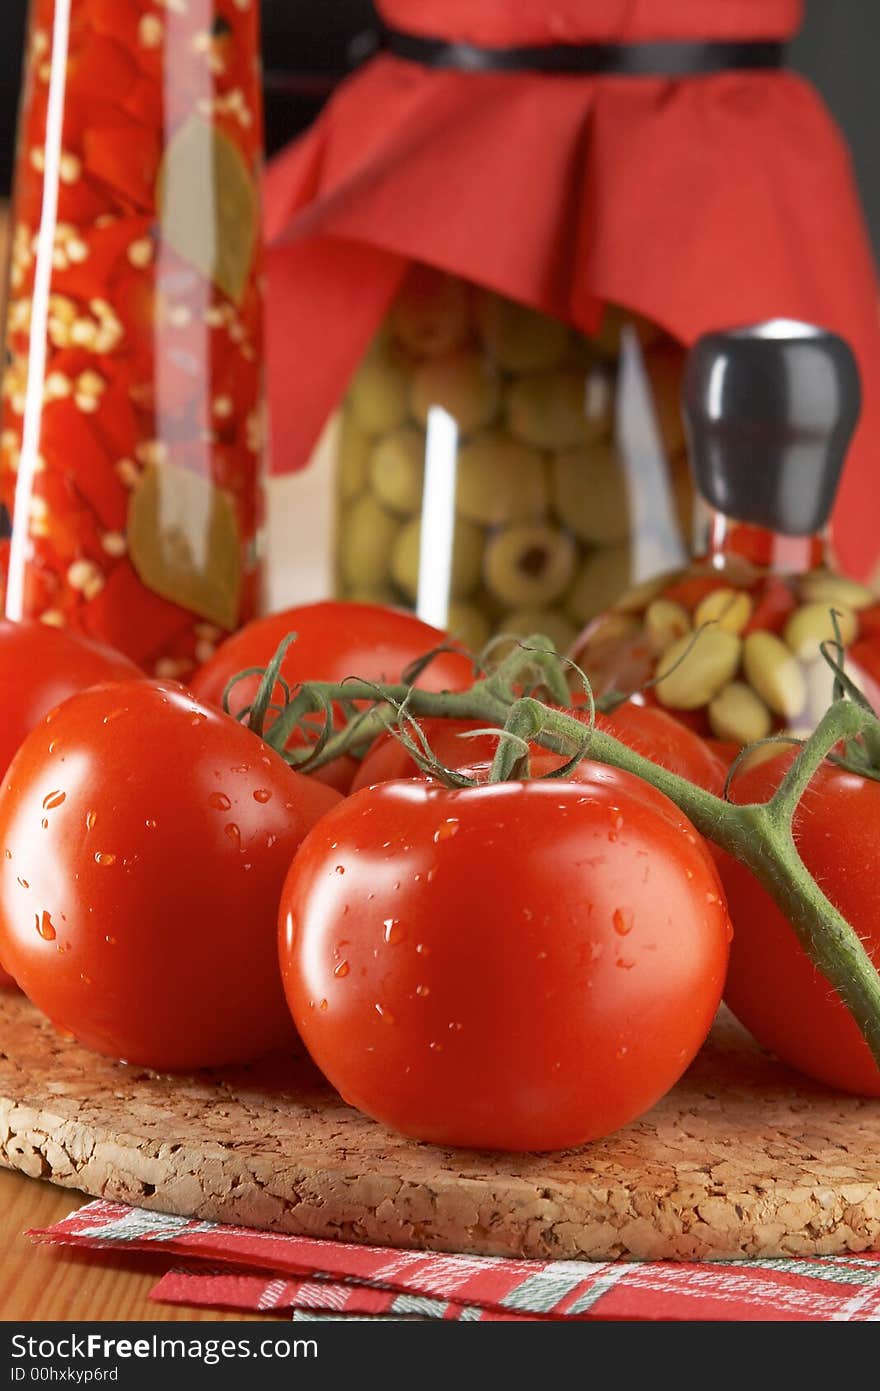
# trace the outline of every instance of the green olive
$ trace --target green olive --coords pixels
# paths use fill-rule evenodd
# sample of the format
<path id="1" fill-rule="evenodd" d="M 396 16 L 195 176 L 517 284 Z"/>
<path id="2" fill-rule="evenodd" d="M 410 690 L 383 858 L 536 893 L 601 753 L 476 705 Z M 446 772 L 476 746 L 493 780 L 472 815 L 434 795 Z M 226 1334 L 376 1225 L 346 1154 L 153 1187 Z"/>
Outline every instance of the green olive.
<path id="1" fill-rule="evenodd" d="M 609 443 L 597 442 L 588 448 L 564 451 L 554 456 L 552 463 L 552 488 L 554 508 L 561 522 L 573 531 L 581 540 L 594 545 L 608 545 L 623 542 L 630 532 L 631 512 L 626 481 L 616 453 Z"/>
<path id="2" fill-rule="evenodd" d="M 500 524 L 541 518 L 547 511 L 547 482 L 544 462 L 541 453 L 513 439 L 499 429 L 482 431 L 459 451 L 457 473 L 456 509 L 461 516 L 480 524 Z"/>
<path id="3" fill-rule="evenodd" d="M 341 575 L 346 585 L 359 588 L 372 588 L 381 586 L 389 579 L 391 550 L 398 533 L 399 522 L 384 509 L 375 498 L 368 494 L 353 503 L 340 517 L 338 560 Z"/>
<path id="4" fill-rule="evenodd" d="M 632 571 L 632 551 L 628 544 L 594 550 L 585 556 L 573 585 L 565 600 L 565 607 L 568 614 L 576 624 L 583 625 L 614 604 L 628 585 Z"/>
<path id="5" fill-rule="evenodd" d="M 405 422 L 408 413 L 409 380 L 401 358 L 381 342 L 374 345 L 352 379 L 347 399 L 356 423 L 369 434 L 385 434 Z"/>
<path id="6" fill-rule="evenodd" d="M 413 425 L 406 424 L 379 439 L 373 448 L 369 460 L 369 477 L 375 495 L 389 510 L 406 516 L 415 514 L 421 507 L 423 490 L 425 441 L 423 432 Z"/>
<path id="7" fill-rule="evenodd" d="M 458 519 L 455 525 L 451 561 L 450 597 L 457 600 L 468 597 L 478 585 L 482 575 L 484 539 L 482 529 L 463 519 Z M 391 570 L 395 582 L 415 603 L 419 598 L 422 526 L 421 518 L 415 518 L 404 526 L 397 539 L 391 558 Z"/>
<path id="8" fill-rule="evenodd" d="M 577 629 L 559 612 L 555 610 L 534 608 L 521 608 L 511 611 L 504 616 L 498 626 L 500 632 L 521 637 L 540 634 L 549 638 L 559 652 L 566 653 L 577 637 Z"/>
<path id="9" fill-rule="evenodd" d="M 493 535 L 486 550 L 486 582 L 489 589 L 500 601 L 515 607 L 543 607 L 554 602 L 568 587 L 573 577 L 577 554 L 576 547 L 570 535 L 547 525 L 526 522 L 505 528 Z"/>
<path id="10" fill-rule="evenodd" d="M 569 330 L 560 322 L 525 306 L 489 292 L 483 292 L 477 301 L 476 320 L 483 340 L 496 363 L 505 371 L 522 372 L 554 368 L 560 364 L 566 353 L 570 338 Z"/>
<path id="11" fill-rule="evenodd" d="M 346 503 L 359 496 L 366 489 L 368 478 L 368 461 L 370 450 L 370 437 L 360 428 L 350 409 L 345 409 L 342 413 L 339 429 L 337 457 L 337 483 L 340 502 Z"/>
<path id="12" fill-rule="evenodd" d="M 540 449 L 562 450 L 585 445 L 607 433 L 609 422 L 603 415 L 591 416 L 588 412 L 587 384 L 583 374 L 569 369 L 556 372 L 540 372 L 527 374 L 513 380 L 509 385 L 506 398 L 507 425 L 515 437 Z"/>
<path id="13" fill-rule="evenodd" d="M 455 420 L 461 432 L 467 434 L 489 424 L 497 415 L 500 403 L 500 384 L 496 371 L 481 353 L 464 350 L 444 356 L 430 359 L 417 368 L 412 378 L 411 405 L 413 416 L 423 426 L 427 425 L 429 411 L 433 408 L 442 408 Z"/>

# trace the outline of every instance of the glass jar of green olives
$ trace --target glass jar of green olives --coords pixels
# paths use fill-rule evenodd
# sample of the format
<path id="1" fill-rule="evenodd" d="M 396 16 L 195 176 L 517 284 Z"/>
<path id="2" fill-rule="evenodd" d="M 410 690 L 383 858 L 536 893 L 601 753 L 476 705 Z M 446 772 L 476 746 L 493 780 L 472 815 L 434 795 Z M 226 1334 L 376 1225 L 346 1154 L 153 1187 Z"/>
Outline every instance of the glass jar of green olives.
<path id="1" fill-rule="evenodd" d="M 335 589 L 338 597 L 410 606 L 425 620 L 447 629 L 476 652 L 495 634 L 541 631 L 565 651 L 581 629 L 631 584 L 679 562 L 689 552 L 693 502 L 679 403 L 683 353 L 656 327 L 615 309 L 606 312 L 600 333 L 592 339 L 541 313 L 424 265 L 412 266 L 384 322 L 349 384 L 336 427 Z"/>

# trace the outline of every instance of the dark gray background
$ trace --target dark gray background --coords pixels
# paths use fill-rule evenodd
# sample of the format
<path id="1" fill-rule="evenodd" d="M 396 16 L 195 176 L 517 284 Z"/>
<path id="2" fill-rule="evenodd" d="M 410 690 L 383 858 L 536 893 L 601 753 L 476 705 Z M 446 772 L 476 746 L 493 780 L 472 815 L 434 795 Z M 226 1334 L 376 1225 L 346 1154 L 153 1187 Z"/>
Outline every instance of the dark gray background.
<path id="1" fill-rule="evenodd" d="M 853 152 L 860 189 L 878 258 L 880 250 L 880 0 L 807 0 L 805 28 L 792 47 L 792 64 L 815 81 L 842 126 Z M 263 0 L 265 61 L 267 70 L 267 129 L 272 149 L 310 120 L 334 82 L 344 72 L 352 39 L 371 25 L 371 0 Z M 0 0 L 0 189 L 8 186 L 20 57 L 26 0 Z"/>

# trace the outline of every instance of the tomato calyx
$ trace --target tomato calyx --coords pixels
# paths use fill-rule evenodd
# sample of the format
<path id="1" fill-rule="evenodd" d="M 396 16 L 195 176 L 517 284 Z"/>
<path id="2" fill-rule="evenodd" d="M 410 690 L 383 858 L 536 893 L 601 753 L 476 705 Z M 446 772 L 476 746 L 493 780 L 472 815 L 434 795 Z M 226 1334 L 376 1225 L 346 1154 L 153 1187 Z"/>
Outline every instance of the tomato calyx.
<path id="1" fill-rule="evenodd" d="M 492 672 L 482 671 L 468 692 L 427 691 L 403 682 L 383 686 L 353 677 L 341 682 L 307 682 L 292 692 L 279 677 L 280 663 L 295 635 L 288 636 L 263 674 L 261 685 L 247 719 L 258 734 L 270 709 L 277 712 L 267 738 L 286 761 L 303 771 L 313 771 L 345 753 L 359 753 L 382 732 L 406 727 L 417 766 L 430 768 L 430 753 L 410 733 L 419 717 L 444 717 L 475 722 L 502 733 L 490 775 L 493 781 L 522 778 L 529 743 L 538 743 L 568 760 L 553 775 L 564 778 L 584 757 L 634 774 L 663 793 L 686 815 L 696 830 L 749 868 L 782 910 L 807 954 L 845 1003 L 880 1065 L 880 978 L 857 933 L 822 891 L 802 861 L 791 829 L 795 811 L 815 772 L 839 746 L 880 747 L 880 721 L 864 699 L 855 699 L 845 684 L 790 766 L 773 796 L 766 803 L 733 804 L 642 756 L 595 723 L 595 706 L 587 679 L 582 673 L 590 717 L 572 710 L 568 660 L 559 656 L 550 640 L 538 634 L 519 642 Z M 285 703 L 273 707 L 272 698 L 279 684 Z M 305 744 L 289 747 L 291 736 L 298 730 Z M 538 692 L 546 694 L 552 705 L 537 699 Z M 315 716 L 323 721 L 316 738 Z M 463 776 L 446 770 L 453 780 Z"/>

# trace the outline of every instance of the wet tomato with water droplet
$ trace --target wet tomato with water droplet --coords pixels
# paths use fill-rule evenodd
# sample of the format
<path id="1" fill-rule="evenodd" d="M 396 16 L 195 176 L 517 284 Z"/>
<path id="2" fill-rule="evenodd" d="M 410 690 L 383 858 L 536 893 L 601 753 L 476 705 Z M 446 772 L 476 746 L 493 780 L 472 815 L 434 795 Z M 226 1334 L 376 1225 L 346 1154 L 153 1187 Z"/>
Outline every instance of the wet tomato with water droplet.
<path id="1" fill-rule="evenodd" d="M 200 703 L 177 684 L 142 680 L 97 687 L 71 697 L 27 736 L 6 773 L 0 799 L 0 955 L 26 994 L 60 1027 L 100 1053 L 164 1070 L 249 1061 L 293 1036 L 277 967 L 277 905 L 287 869 L 306 832 L 341 798 L 334 790 L 292 771 L 243 726 Z M 267 802 L 254 799 L 258 789 L 273 793 Z"/>
<path id="2" fill-rule="evenodd" d="M 692 826 L 664 796 L 627 773 L 583 763 L 578 782 L 510 782 L 454 792 L 424 780 L 388 782 L 357 792 L 329 813 L 305 838 L 284 885 L 279 926 L 282 973 L 292 1016 L 315 1062 L 348 1102 L 400 1132 L 439 1144 L 526 1151 L 565 1148 L 605 1135 L 648 1109 L 675 1083 L 704 1041 L 721 995 L 729 947 L 729 923 L 714 862 Z"/>
<path id="3" fill-rule="evenodd" d="M 746 867 L 720 851 L 718 861 L 735 929 L 725 998 L 731 1009 L 763 1046 L 800 1071 L 821 1082 L 858 1095 L 880 1097 L 880 1071 L 850 1013 L 817 968 L 812 965 L 785 916 Z M 814 776 L 793 820 L 794 839 L 804 863 L 829 898 L 855 930 L 878 970 L 880 963 L 880 783 L 825 762 Z M 730 797 L 736 803 L 765 802 L 771 797 L 795 754 L 791 749 L 767 761 L 747 761 L 733 779 Z"/>
<path id="4" fill-rule="evenodd" d="M 34 621 L 16 623 L 0 619 L 0 690 L 2 697 L 0 708 L 0 777 L 4 773 L 17 750 L 30 730 L 65 698 L 96 683 L 130 679 L 140 674 L 138 668 L 124 655 L 84 636 Z M 0 967 L 0 987 L 13 985 L 12 977 Z"/>
<path id="5" fill-rule="evenodd" d="M 410 613 L 384 606 L 331 600 L 287 610 L 253 621 L 223 643 L 212 658 L 192 677 L 191 688 L 202 699 L 221 706 L 226 686 L 237 674 L 251 667 L 267 667 L 283 639 L 294 631 L 298 638 L 288 651 L 280 672 L 290 686 L 306 681 L 337 682 L 355 674 L 371 682 L 398 683 L 408 665 L 450 640 L 448 635 L 420 621 Z M 463 652 L 449 651 L 438 654 L 415 683 L 421 688 L 432 691 L 469 689 L 473 681 L 473 665 Z M 357 768 L 355 760 L 345 755 L 312 775 L 347 793 Z M 237 683 L 230 694 L 230 709 L 236 713 L 254 700 L 259 678 L 248 676 Z"/>

